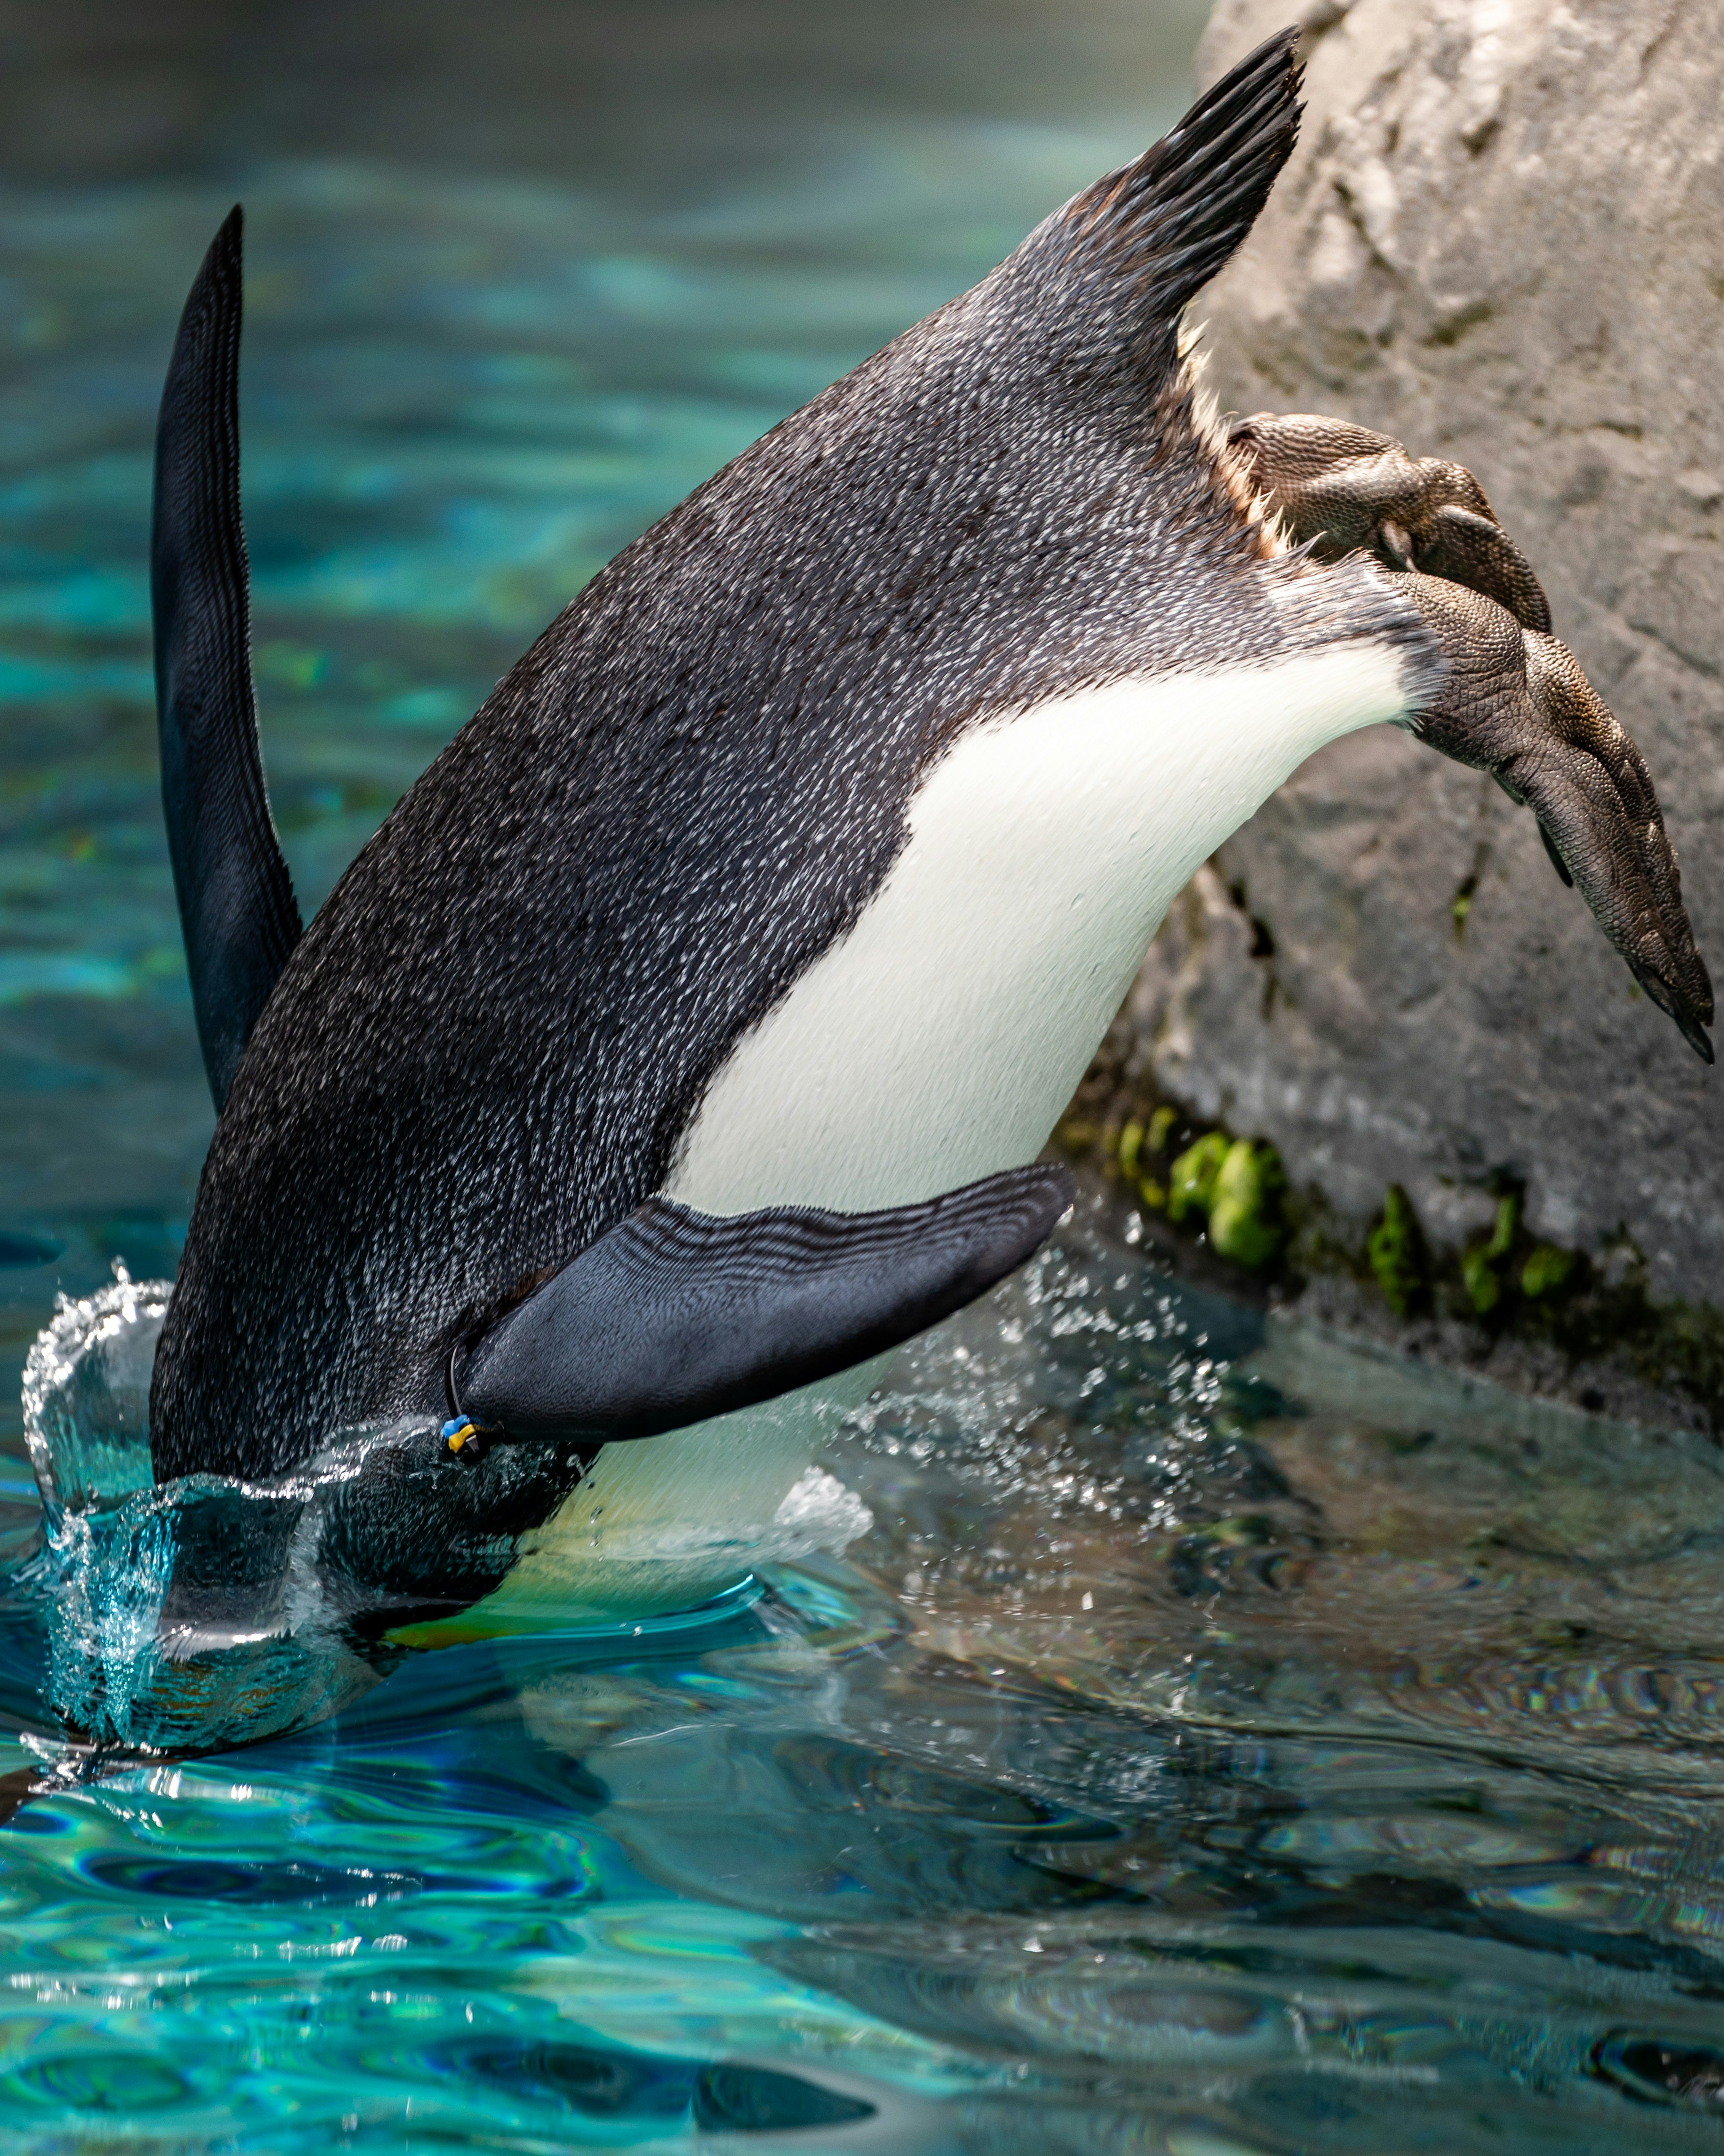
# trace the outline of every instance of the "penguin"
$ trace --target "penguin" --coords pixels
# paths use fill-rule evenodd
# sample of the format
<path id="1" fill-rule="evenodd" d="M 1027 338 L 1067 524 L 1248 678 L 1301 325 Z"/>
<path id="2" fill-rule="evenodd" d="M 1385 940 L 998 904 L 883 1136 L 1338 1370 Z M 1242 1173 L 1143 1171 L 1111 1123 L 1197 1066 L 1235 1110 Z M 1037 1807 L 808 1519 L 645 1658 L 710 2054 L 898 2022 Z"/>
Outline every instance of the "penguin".
<path id="1" fill-rule="evenodd" d="M 1526 607 L 1521 560 L 1475 490 L 1344 437 L 1218 421 L 1183 326 L 1187 307 L 1249 231 L 1296 140 L 1300 71 L 1290 29 L 1234 68 L 1162 141 L 1050 215 L 998 269 L 786 419 L 618 556 L 554 621 L 406 795 L 303 928 L 271 821 L 257 740 L 239 481 L 239 211 L 218 234 L 186 305 L 162 402 L 151 558 L 164 802 L 199 1034 L 218 1115 L 154 1363 L 149 1426 L 156 1477 L 291 1478 L 356 1430 L 375 1435 L 323 1527 L 319 1564 L 428 1624 L 543 1627 L 572 1609 L 681 1607 L 737 1573 L 725 1535 L 771 1516 L 833 1419 L 867 1395 L 885 1353 L 1024 1263 L 1070 1202 L 1070 1175 L 1037 1161 L 1169 905 L 1196 866 L 1320 745 L 1383 721 L 1498 773 L 1634 966 L 1700 1043 L 1712 1007 L 1649 779 L 1593 697 L 1589 751 L 1562 734 L 1575 690 Z"/>

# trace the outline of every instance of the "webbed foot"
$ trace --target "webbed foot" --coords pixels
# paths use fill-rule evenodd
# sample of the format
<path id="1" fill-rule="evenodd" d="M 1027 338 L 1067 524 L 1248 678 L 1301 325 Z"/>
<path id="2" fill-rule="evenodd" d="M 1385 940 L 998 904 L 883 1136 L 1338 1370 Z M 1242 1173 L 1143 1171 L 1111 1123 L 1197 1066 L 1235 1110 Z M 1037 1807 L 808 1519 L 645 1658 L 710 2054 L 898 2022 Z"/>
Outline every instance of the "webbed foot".
<path id="1" fill-rule="evenodd" d="M 1457 762 L 1490 772 L 1511 798 L 1534 809 L 1546 850 L 1562 880 L 1576 886 L 1648 995 L 1670 1016 L 1698 1055 L 1711 1063 L 1712 988 L 1681 896 L 1678 867 L 1644 759 L 1550 628 L 1549 607 L 1536 576 L 1468 471 L 1438 459 L 1414 459 L 1392 439 L 1327 418 L 1262 414 L 1236 424 L 1231 440 L 1249 455 L 1265 497 L 1293 536 L 1325 559 L 1362 548 L 1404 578 L 1404 590 L 1431 629 L 1445 667 L 1440 687 L 1410 722 L 1418 737 Z"/>
<path id="2" fill-rule="evenodd" d="M 1465 467 L 1442 459 L 1411 458 L 1399 442 L 1359 426 L 1316 415 L 1264 413 L 1235 423 L 1229 437 L 1233 447 L 1249 451 L 1260 483 L 1291 536 L 1327 560 L 1363 548 L 1393 570 L 1413 569 L 1461 584 L 1496 601 L 1526 629 L 1547 635 L 1552 626 L 1547 599 L 1529 562 L 1501 525 L 1479 481 Z"/>

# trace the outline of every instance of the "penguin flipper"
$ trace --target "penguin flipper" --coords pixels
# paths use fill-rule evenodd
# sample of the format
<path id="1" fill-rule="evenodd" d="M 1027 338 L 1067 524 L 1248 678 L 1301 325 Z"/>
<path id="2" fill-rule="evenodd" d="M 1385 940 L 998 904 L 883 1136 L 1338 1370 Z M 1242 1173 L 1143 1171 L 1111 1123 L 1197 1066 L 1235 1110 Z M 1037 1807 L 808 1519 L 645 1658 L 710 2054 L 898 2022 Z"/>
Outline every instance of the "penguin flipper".
<path id="1" fill-rule="evenodd" d="M 200 1043 L 211 1091 L 219 1111 L 254 1023 L 302 929 L 297 905 L 270 814 L 258 734 L 249 653 L 249 569 L 240 511 L 238 369 L 241 323 L 242 212 L 236 207 L 215 237 L 191 289 L 177 331 L 157 420 L 151 567 L 156 676 L 164 809 Z"/>
<path id="2" fill-rule="evenodd" d="M 773 1398 L 895 1348 L 991 1288 L 1039 1248 L 1073 1199 L 1073 1180 L 1065 1168 L 1034 1166 L 1008 1171 L 916 1204 L 858 1215 L 789 1206 L 721 1219 L 653 1198 L 604 1235 L 491 1328 L 475 1348 L 459 1379 L 460 1411 L 502 1438 L 598 1443 L 655 1435 Z"/>

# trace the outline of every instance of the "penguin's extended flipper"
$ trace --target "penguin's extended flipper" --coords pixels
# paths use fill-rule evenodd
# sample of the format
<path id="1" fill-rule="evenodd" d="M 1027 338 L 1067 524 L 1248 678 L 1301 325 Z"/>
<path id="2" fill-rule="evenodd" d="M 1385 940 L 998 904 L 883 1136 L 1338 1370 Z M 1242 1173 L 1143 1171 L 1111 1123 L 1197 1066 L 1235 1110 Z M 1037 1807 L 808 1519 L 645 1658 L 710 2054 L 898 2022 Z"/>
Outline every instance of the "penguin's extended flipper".
<path id="1" fill-rule="evenodd" d="M 1308 415 L 1257 415 L 1235 424 L 1229 438 L 1291 535 L 1327 559 L 1362 547 L 1396 572 L 1433 632 L 1444 663 L 1441 686 L 1411 723 L 1418 737 L 1458 762 L 1491 772 L 1513 800 L 1533 808 L 1546 850 L 1564 882 L 1575 885 L 1637 979 L 1705 1062 L 1712 1062 L 1713 989 L 1681 896 L 1680 875 L 1648 768 L 1631 738 L 1600 700 L 1568 649 L 1550 634 L 1550 608 L 1537 579 L 1469 471 L 1437 459 L 1412 459 L 1394 439 L 1343 422 Z"/>
<path id="2" fill-rule="evenodd" d="M 771 1399 L 893 1348 L 981 1295 L 1034 1253 L 1073 1199 L 1073 1179 L 1065 1168 L 1034 1166 L 1003 1173 L 921 1204 L 857 1215 L 792 1206 L 717 1219 L 659 1199 L 647 1201 L 497 1322 L 481 1339 L 458 1378 L 460 1412 L 500 1438 L 596 1443 L 653 1436 Z"/>
<path id="3" fill-rule="evenodd" d="M 236 207 L 215 237 L 192 286 L 179 325 L 161 404 L 156 440 L 151 566 L 156 675 L 164 809 L 201 1047 L 213 1096 L 219 1111 L 254 1022 L 301 932 L 300 918 L 269 811 L 259 742 L 249 654 L 249 569 L 240 512 L 238 371 L 241 322 L 242 212 Z"/>

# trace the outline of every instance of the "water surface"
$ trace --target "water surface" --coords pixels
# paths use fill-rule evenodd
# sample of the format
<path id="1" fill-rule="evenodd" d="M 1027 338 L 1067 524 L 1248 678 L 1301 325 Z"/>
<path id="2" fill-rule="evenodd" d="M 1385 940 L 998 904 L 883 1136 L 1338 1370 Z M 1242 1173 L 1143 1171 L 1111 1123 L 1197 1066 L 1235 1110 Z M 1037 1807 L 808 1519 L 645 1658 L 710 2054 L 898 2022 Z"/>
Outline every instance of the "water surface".
<path id="1" fill-rule="evenodd" d="M 33 1544 L 34 1512 L 10 1509 L 3 1768 L 41 1789 L 3 1831 L 9 2010 L 0 2023 L 0 2146 L 690 2148 L 725 2132 L 794 2149 L 1156 2152 L 1157 2156 L 1714 2148 L 1724 2098 L 1724 1913 L 1716 1822 L 1724 1466 L 1706 1441 L 1613 1425 L 1410 1367 L 1172 1282 L 1099 1198 L 1022 1276 L 912 1349 L 824 1459 L 850 1496 L 830 1552 L 773 1563 L 705 1619 L 409 1655 L 330 1720 L 250 1748 L 159 1762 L 80 1758 L 43 1707 L 82 1631 L 85 1672 L 116 1654 L 100 1600 Z"/>

